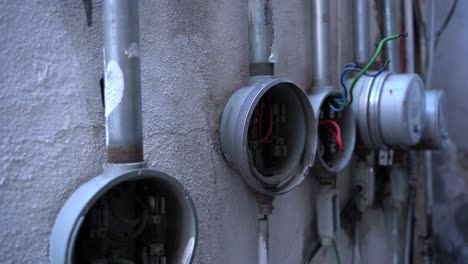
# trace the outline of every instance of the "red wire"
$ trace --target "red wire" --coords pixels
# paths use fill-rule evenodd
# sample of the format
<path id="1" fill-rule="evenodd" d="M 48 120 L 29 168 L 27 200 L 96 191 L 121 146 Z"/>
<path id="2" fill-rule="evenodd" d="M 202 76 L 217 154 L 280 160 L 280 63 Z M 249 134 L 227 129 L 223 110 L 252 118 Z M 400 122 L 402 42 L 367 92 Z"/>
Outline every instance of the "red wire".
<path id="1" fill-rule="evenodd" d="M 258 144 L 262 144 L 266 142 L 270 137 L 273 131 L 273 126 L 274 120 L 273 120 L 274 118 L 272 109 L 270 109 L 269 122 L 269 128 L 267 133 L 264 137 L 259 139 Z"/>
<path id="2" fill-rule="evenodd" d="M 262 132 L 263 115 L 264 101 L 262 100 L 259 116 L 259 120 L 258 133 L 258 138 L 262 138 L 263 130 Z"/>
<path id="3" fill-rule="evenodd" d="M 320 124 L 324 126 L 331 135 L 332 135 L 336 142 L 340 151 L 342 152 L 344 151 L 343 142 L 342 144 L 341 130 L 337 122 L 333 120 L 323 120 L 319 122 L 321 123 Z M 335 128 L 336 132 L 336 134 L 330 127 L 326 126 L 329 124 L 331 125 Z"/>

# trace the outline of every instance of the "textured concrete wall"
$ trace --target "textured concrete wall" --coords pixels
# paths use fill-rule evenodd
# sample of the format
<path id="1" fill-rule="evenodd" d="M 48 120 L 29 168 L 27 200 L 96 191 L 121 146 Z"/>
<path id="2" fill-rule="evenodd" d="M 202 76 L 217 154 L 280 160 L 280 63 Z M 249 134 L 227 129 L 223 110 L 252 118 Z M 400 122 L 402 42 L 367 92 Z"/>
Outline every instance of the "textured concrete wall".
<path id="1" fill-rule="evenodd" d="M 92 27 L 87 27 L 82 2 L 74 0 L 40 0 L 34 1 L 0 1 L 0 141 L 0 209 L 0 263 L 47 263 L 50 232 L 56 216 L 66 199 L 83 183 L 102 172 L 102 165 L 105 160 L 104 115 L 101 103 L 99 80 L 102 75 L 102 45 L 99 1 L 95 1 Z M 247 21 L 247 1 L 220 0 L 216 1 L 148 0 L 140 2 L 144 139 L 145 157 L 150 167 L 171 174 L 189 189 L 198 211 L 200 235 L 195 263 L 256 263 L 257 229 L 255 199 L 239 175 L 232 170 L 223 159 L 219 144 L 219 126 L 221 112 L 230 95 L 247 81 L 248 68 Z M 313 235 L 315 182 L 308 178 L 303 184 L 293 191 L 276 199 L 270 227 L 271 263 L 300 263 L 304 248 L 309 248 Z M 309 0 L 273 0 L 279 54 L 278 75 L 286 76 L 306 88 L 311 82 L 309 19 Z M 380 263 L 385 258 L 385 218 L 377 212 L 371 215 L 364 229 L 365 263 Z M 343 263 L 351 263 L 350 241 L 342 231 L 339 243 Z M 316 259 L 317 263 L 335 263 L 332 250 L 323 250 Z M 338 185 L 343 191 L 347 190 L 350 177 L 342 177 Z"/>

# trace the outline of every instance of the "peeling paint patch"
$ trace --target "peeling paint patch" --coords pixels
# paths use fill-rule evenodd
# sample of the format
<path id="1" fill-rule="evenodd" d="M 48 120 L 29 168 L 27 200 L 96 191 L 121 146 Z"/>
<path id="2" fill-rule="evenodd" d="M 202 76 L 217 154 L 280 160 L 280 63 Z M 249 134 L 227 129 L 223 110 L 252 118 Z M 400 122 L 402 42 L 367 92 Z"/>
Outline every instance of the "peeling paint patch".
<path id="1" fill-rule="evenodd" d="M 139 57 L 140 56 L 140 52 L 138 44 L 134 42 L 130 46 L 125 52 L 129 59 L 135 59 Z"/>

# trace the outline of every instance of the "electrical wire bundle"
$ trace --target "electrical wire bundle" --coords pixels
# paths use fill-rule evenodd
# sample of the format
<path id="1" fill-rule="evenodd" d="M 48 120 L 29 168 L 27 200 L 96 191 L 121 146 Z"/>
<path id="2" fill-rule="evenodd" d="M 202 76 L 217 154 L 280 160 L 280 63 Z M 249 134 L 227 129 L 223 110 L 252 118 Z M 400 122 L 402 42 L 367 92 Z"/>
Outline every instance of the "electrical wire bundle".
<path id="1" fill-rule="evenodd" d="M 364 68 L 358 68 L 356 63 L 348 63 L 344 68 L 341 74 L 340 79 L 340 83 L 342 87 L 342 94 L 341 98 L 336 98 L 331 102 L 328 103 L 330 108 L 331 109 L 336 112 L 340 112 L 353 103 L 353 90 L 355 86 L 359 80 L 363 75 L 370 77 L 376 77 L 386 70 L 390 61 L 388 59 L 383 66 L 376 72 L 371 73 L 367 71 L 372 67 L 375 62 L 377 58 L 380 54 L 385 44 L 389 41 L 397 39 L 401 37 L 406 37 L 408 33 L 402 33 L 389 36 L 385 38 L 380 41 L 376 50 L 371 58 Z M 336 142 L 340 151 L 344 152 L 341 135 L 341 130 L 337 122 L 333 120 L 324 120 L 320 122 L 320 125 L 324 126 L 329 133 Z M 347 76 L 348 72 L 358 72 L 357 76 L 354 78 L 348 92 L 348 88 L 346 84 L 347 80 Z M 334 131 L 327 125 L 331 125 L 336 129 Z M 348 93 L 349 95 L 349 101 L 348 98 Z"/>
<path id="2" fill-rule="evenodd" d="M 320 125 L 321 125 L 328 131 L 335 141 L 337 145 L 339 150 L 343 153 L 344 149 L 342 141 L 341 130 L 338 124 L 335 120 L 328 119 L 326 120 L 322 120 L 320 121 Z M 332 125 L 335 129 L 335 131 L 334 131 L 327 125 Z"/>
<path id="3" fill-rule="evenodd" d="M 260 107 L 258 134 L 258 140 L 257 144 L 263 144 L 269 142 L 270 139 L 273 131 L 274 123 L 274 115 L 271 107 L 270 105 L 269 114 L 269 126 L 266 135 L 263 135 L 263 121 L 264 103 L 263 99 Z"/>
<path id="4" fill-rule="evenodd" d="M 368 73 L 368 71 L 375 62 L 378 57 L 382 51 L 384 45 L 389 41 L 397 39 L 401 37 L 406 37 L 408 33 L 402 33 L 389 36 L 385 38 L 380 41 L 377 48 L 369 62 L 365 66 L 363 69 L 358 68 L 357 64 L 353 63 L 347 64 L 342 71 L 340 79 L 340 83 L 343 89 L 341 98 L 334 99 L 334 103 L 335 103 L 339 106 L 337 107 L 331 103 L 328 104 L 333 111 L 338 112 L 343 111 L 346 107 L 352 104 L 353 100 L 353 90 L 359 79 L 364 75 L 371 77 L 375 77 L 382 73 L 387 67 L 389 62 L 387 59 L 384 66 L 378 71 L 374 73 Z M 354 78 L 349 90 L 349 102 L 348 99 L 348 89 L 346 85 L 346 81 L 347 73 L 351 71 L 358 72 L 357 76 Z"/>

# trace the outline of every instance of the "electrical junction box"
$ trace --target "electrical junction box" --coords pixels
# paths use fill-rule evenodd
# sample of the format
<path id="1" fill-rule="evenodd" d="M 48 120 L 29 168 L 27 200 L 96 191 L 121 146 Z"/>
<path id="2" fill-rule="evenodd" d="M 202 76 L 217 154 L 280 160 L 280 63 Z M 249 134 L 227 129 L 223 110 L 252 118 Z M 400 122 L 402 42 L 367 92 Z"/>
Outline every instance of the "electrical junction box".
<path id="1" fill-rule="evenodd" d="M 318 131 L 318 145 L 317 156 L 315 160 L 315 167 L 320 169 L 328 174 L 335 175 L 344 170 L 351 160 L 355 145 L 356 139 L 356 127 L 352 111 L 348 106 L 343 111 L 337 112 L 333 111 L 330 106 L 334 98 L 340 97 L 340 94 L 334 92 L 330 87 L 321 92 L 309 95 L 309 99 L 319 124 Z"/>
<path id="2" fill-rule="evenodd" d="M 55 264 L 89 263 L 93 264 L 110 263 L 182 263 L 187 264 L 192 262 L 195 252 L 198 234 L 197 227 L 197 217 L 193 203 L 185 188 L 174 178 L 163 173 L 143 168 L 145 163 L 135 163 L 131 165 L 109 164 L 104 174 L 94 178 L 80 187 L 66 202 L 59 214 L 53 227 L 50 242 L 50 263 Z"/>
<path id="3" fill-rule="evenodd" d="M 234 169 L 240 173 L 246 182 L 253 190 L 271 196 L 287 192 L 301 183 L 314 161 L 317 143 L 317 125 L 315 117 L 305 92 L 297 85 L 286 79 L 264 76 L 250 77 L 248 85 L 236 91 L 227 102 L 222 116 L 220 132 L 221 145 L 226 159 Z"/>

